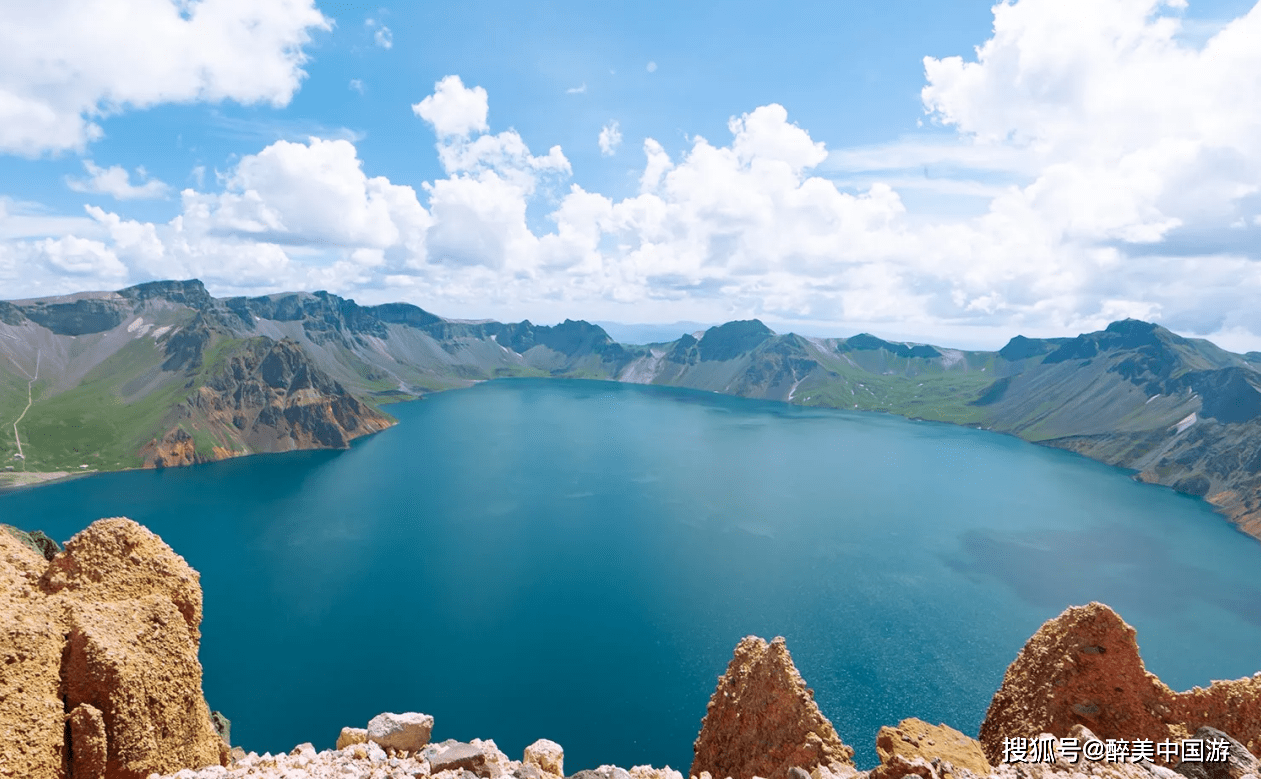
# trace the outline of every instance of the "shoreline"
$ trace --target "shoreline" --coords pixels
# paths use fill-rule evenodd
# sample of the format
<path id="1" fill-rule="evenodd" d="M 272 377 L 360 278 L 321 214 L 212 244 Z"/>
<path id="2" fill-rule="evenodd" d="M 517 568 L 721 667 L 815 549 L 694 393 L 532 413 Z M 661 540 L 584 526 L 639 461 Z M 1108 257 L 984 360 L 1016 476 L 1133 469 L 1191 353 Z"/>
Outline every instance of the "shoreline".
<path id="1" fill-rule="evenodd" d="M 0 495 L 57 483 L 62 483 L 101 473 L 119 472 L 134 469 L 121 469 L 117 471 L 101 471 L 93 469 L 79 472 L 63 471 L 26 471 L 0 472 Z"/>
<path id="2" fill-rule="evenodd" d="M 1163 487 L 1176 493 L 1186 495 L 1209 507 L 1213 513 L 1224 520 L 1238 532 L 1261 544 L 1261 529 L 1256 534 L 1246 529 L 1243 521 L 1236 521 L 1224 507 L 1210 500 L 1208 495 L 1198 496 L 1180 492 L 1169 485 L 1138 478 L 1142 471 L 1119 464 L 1109 463 L 1073 449 L 1041 441 L 1030 441 L 1014 433 L 982 426 L 978 423 L 961 423 L 910 416 L 886 409 L 855 409 L 822 405 L 809 405 L 789 399 L 753 398 L 668 384 L 647 384 L 609 379 L 598 379 L 574 377 L 521 376 L 473 380 L 467 385 L 428 391 L 404 398 L 396 396 L 389 400 L 374 405 L 396 405 L 424 400 L 431 395 L 467 389 L 485 383 L 497 381 L 508 382 L 521 379 L 550 381 L 557 379 L 642 387 L 661 387 L 679 390 L 688 390 L 727 397 L 769 402 L 806 409 L 814 409 L 867 414 L 873 413 L 899 417 L 909 422 L 926 422 L 976 430 L 1012 437 L 1032 445 L 1076 455 L 1090 461 L 1113 468 L 1123 473 L 1130 479 L 1149 486 Z M 111 470 L 91 470 L 83 472 L 57 471 L 48 472 L 26 471 L 6 473 L 0 471 L 0 496 L 12 492 L 65 482 L 91 475 L 157 469 L 141 466 Z M 285 454 L 289 452 L 251 452 L 202 462 L 163 467 L 180 468 L 263 454 Z M 9 478 L 18 474 L 40 476 L 25 483 L 12 483 Z M 397 426 L 399 422 L 395 419 L 387 428 L 355 437 L 351 442 L 366 438 Z M 330 447 L 305 447 L 287 451 L 337 451 Z"/>

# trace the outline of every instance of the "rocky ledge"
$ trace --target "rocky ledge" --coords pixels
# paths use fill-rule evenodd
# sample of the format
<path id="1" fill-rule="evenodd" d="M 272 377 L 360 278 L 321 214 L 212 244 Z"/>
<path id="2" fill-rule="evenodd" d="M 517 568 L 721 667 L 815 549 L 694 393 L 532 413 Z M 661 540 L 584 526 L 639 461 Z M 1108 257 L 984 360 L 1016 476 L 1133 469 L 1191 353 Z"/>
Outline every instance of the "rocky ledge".
<path id="1" fill-rule="evenodd" d="M 490 740 L 432 742 L 434 717 L 422 713 L 381 714 L 361 728 L 343 728 L 335 749 L 318 753 L 309 742 L 281 755 L 246 753 L 228 746 L 227 731 L 204 703 L 197 652 L 202 603 L 197 574 L 159 538 L 129 519 L 99 520 L 60 549 L 38 537 L 0 531 L 0 777 L 37 779 L 310 779 L 321 777 L 389 779 L 564 779 L 563 748 L 544 739 L 527 746 L 520 760 L 511 759 Z M 875 734 L 880 766 L 862 772 L 794 665 L 783 637 L 769 642 L 750 636 L 740 642 L 707 707 L 688 776 L 697 779 L 1064 779 L 1257 779 L 1261 774 L 1261 675 L 1175 693 L 1143 667 L 1133 629 L 1103 603 L 1070 608 L 1038 629 L 1009 668 L 975 740 L 949 726 L 908 719 Z M 683 773 L 667 768 L 605 766 L 572 774 L 567 779 L 683 779 Z M 1197 743 L 1207 754 L 1179 753 Z"/>

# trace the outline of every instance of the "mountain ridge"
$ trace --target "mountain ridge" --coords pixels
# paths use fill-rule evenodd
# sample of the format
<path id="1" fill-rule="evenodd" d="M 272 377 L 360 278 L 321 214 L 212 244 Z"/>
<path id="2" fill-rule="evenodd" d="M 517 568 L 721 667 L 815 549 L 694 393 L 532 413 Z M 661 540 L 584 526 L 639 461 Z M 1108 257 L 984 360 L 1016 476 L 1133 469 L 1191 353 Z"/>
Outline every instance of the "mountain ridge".
<path id="1" fill-rule="evenodd" d="M 450 320 L 406 302 L 366 306 L 324 291 L 215 299 L 198 280 L 150 282 L 119 290 L 0 303 L 0 421 L 11 427 L 32 387 L 32 405 L 20 425 L 26 458 L 15 462 L 16 438 L 0 439 L 0 458 L 17 470 L 98 470 L 201 462 L 260 451 L 341 446 L 393 423 L 377 406 L 500 377 L 563 377 L 675 386 L 819 407 L 886 412 L 1004 432 L 1128 469 L 1141 481 L 1162 484 L 1206 500 L 1251 535 L 1261 536 L 1261 356 L 1232 354 L 1202 339 L 1183 338 L 1154 323 L 1128 319 L 1073 337 L 1039 339 L 1016 335 L 997 351 L 963 350 L 928 344 L 892 342 L 864 332 L 846 339 L 777 334 L 757 319 L 730 322 L 662 344 L 619 344 L 599 325 L 569 318 L 556 325 Z"/>

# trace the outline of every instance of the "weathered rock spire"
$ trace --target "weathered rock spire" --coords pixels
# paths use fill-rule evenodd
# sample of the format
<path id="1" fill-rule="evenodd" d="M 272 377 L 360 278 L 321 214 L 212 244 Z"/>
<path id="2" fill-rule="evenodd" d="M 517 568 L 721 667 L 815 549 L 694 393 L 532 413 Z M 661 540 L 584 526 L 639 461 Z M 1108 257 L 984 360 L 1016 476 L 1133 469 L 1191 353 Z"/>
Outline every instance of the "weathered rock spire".
<path id="1" fill-rule="evenodd" d="M 829 720 L 822 714 L 790 656 L 783 637 L 777 637 L 769 644 L 761 638 L 749 635 L 740 642 L 708 705 L 700 733 L 695 743 L 691 776 L 699 777 L 705 771 L 714 777 L 788 779 L 790 768 L 801 768 L 808 772 L 817 766 L 839 764 L 852 766 L 853 749 L 842 743 Z"/>

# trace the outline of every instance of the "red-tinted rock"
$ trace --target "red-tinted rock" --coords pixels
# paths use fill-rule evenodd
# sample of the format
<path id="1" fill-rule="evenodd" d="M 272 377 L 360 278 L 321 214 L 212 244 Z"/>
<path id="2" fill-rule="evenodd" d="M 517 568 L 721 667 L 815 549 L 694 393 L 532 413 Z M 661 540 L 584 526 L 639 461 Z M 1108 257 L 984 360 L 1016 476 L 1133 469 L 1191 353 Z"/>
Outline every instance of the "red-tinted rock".
<path id="1" fill-rule="evenodd" d="M 853 750 L 841 742 L 829 720 L 821 713 L 804 681 L 792 661 L 782 636 L 769 643 L 751 635 L 740 642 L 724 675 L 720 677 L 694 747 L 694 760 L 690 772 L 693 777 L 707 771 L 714 777 L 787 779 L 790 768 L 799 767 L 809 771 L 819 765 L 843 764 L 852 765 Z"/>

